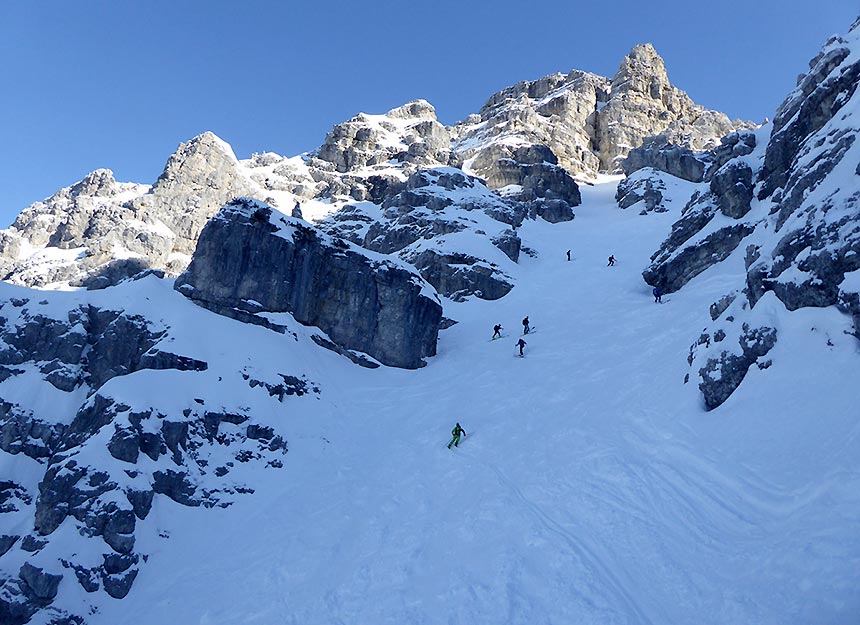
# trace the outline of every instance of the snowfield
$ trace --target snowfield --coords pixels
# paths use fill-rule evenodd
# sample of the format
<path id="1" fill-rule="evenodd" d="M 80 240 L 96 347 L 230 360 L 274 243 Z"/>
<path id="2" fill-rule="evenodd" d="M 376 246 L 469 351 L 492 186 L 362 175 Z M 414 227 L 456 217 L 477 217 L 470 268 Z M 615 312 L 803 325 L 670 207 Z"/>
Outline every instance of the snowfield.
<path id="1" fill-rule="evenodd" d="M 119 602 L 101 594 L 87 622 L 97 625 L 213 624 L 608 625 L 856 625 L 860 620 L 860 387 L 857 383 L 858 340 L 848 334 L 850 319 L 831 308 L 790 311 L 766 297 L 756 307 L 781 334 L 768 369 L 752 368 L 738 390 L 718 409 L 706 413 L 685 356 L 709 319 L 708 306 L 737 285 L 745 267 L 738 257 L 721 262 L 657 305 L 640 274 L 679 214 L 683 201 L 669 203 L 669 213 L 640 215 L 638 205 L 620 211 L 614 203 L 617 178 L 582 187 L 583 201 L 571 223 L 528 221 L 518 230 L 524 245 L 539 253 L 509 268 L 516 287 L 500 301 L 445 302 L 445 315 L 460 323 L 440 333 L 439 352 L 422 370 L 364 369 L 324 350 L 198 309 L 165 286 L 157 306 L 187 308 L 189 339 L 211 332 L 205 355 L 184 347 L 188 355 L 268 372 L 300 370 L 321 387 L 320 395 L 288 400 L 269 417 L 285 433 L 290 448 L 281 470 L 236 475 L 257 489 L 225 509 L 188 508 L 157 496 L 147 521 L 139 523 L 137 549 L 148 556 L 129 595 Z M 211 392 L 189 380 L 212 380 L 215 372 L 140 372 L 174 378 L 163 393 Z M 93 600 L 68 579 L 61 584 L 57 604 L 69 606 Z M 535 329 L 520 360 L 515 346 L 525 314 Z M 458 449 L 445 448 L 457 420 L 468 433 Z M 490 341 L 495 323 L 504 325 L 503 340 Z"/>

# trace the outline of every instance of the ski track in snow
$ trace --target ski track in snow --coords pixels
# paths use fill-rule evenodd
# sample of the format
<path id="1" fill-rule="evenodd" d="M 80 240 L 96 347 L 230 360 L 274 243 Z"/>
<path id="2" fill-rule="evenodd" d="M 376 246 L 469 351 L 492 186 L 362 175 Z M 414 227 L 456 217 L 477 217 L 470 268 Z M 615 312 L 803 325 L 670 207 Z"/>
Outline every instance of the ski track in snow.
<path id="1" fill-rule="evenodd" d="M 502 300 L 446 304 L 445 314 L 460 323 L 440 333 L 439 354 L 421 371 L 366 370 L 347 364 L 324 379 L 322 398 L 314 404 L 284 404 L 292 433 L 283 471 L 268 472 L 255 493 L 225 510 L 185 509 L 160 497 L 149 520 L 171 527 L 169 540 L 153 538 L 135 587 L 125 601 L 108 603 L 90 618 L 94 624 L 323 624 L 678 624 L 727 625 L 813 623 L 850 625 L 860 612 L 857 572 L 860 568 L 860 467 L 856 407 L 860 394 L 837 373 L 856 368 L 856 344 L 847 336 L 822 360 L 823 346 L 807 331 L 809 311 L 786 315 L 771 369 L 755 372 L 722 408 L 705 414 L 694 381 L 684 386 L 687 350 L 708 320 L 708 305 L 738 282 L 731 262 L 708 271 L 659 307 L 639 274 L 675 219 L 674 213 L 641 215 L 614 207 L 614 182 L 585 187 L 575 221 L 563 224 L 525 223 L 519 234 L 540 256 L 521 258 L 514 290 Z M 513 358 L 520 320 L 527 314 L 541 331 L 528 338 L 524 359 Z M 461 448 L 445 449 L 456 420 L 467 430 Z M 831 323 L 830 335 L 840 337 L 840 316 L 829 314 L 815 324 Z M 820 359 L 820 368 L 798 368 L 800 356 Z M 511 335 L 488 343 L 495 322 Z M 610 253 L 619 259 L 615 267 L 605 267 Z"/>

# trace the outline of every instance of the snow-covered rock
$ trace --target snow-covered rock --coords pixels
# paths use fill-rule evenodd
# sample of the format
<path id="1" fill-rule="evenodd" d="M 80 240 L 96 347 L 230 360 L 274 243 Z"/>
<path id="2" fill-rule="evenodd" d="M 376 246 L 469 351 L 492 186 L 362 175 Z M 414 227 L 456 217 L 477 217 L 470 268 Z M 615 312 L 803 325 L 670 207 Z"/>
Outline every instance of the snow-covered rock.
<path id="1" fill-rule="evenodd" d="M 506 157 L 480 156 L 486 150 L 497 153 L 535 145 L 547 146 L 555 155 L 559 165 L 573 175 L 592 178 L 599 173 L 620 171 L 624 158 L 632 150 L 658 134 L 665 141 L 697 151 L 714 147 L 725 134 L 754 125 L 748 122 L 732 121 L 725 115 L 694 104 L 688 96 L 669 82 L 663 61 L 650 43 L 635 47 L 624 59 L 614 77 L 606 78 L 580 71 L 547 76 L 538 80 L 519 83 L 492 96 L 479 113 L 454 127 L 455 150 L 465 162 L 467 170 L 489 179 L 493 172 L 493 161 Z"/>
<path id="2" fill-rule="evenodd" d="M 230 362 L 231 373 L 211 370 L 199 349 L 191 346 L 194 356 L 181 355 L 196 309 L 153 276 L 117 289 L 78 293 L 44 292 L 32 300 L 33 291 L 3 285 L 0 301 L 0 370 L 4 385 L 0 405 L 0 449 L 17 459 L 18 470 L 5 474 L 5 490 L 2 589 L 0 593 L 0 614 L 4 623 L 26 623 L 35 612 L 52 604 L 61 583 L 78 585 L 83 594 L 104 593 L 116 599 L 127 595 L 145 558 L 135 545 L 158 497 L 163 496 L 185 506 L 225 506 L 244 493 L 254 492 L 227 476 L 235 462 L 253 462 L 271 468 L 279 467 L 287 444 L 267 420 L 268 408 L 255 414 L 253 397 L 230 399 L 207 385 L 260 386 L 264 392 L 250 394 L 281 401 L 286 396 L 319 392 L 306 378 L 285 375 L 279 380 L 262 379 L 243 363 Z M 175 383 L 189 385 L 182 400 L 168 390 Z M 48 610 L 58 619 L 62 611 Z"/>
<path id="3" fill-rule="evenodd" d="M 317 150 L 291 159 L 268 151 L 239 162 L 229 145 L 209 131 L 180 145 L 153 186 L 116 183 L 108 170 L 98 170 L 78 183 L 25 210 L 10 229 L 0 232 L 0 272 L 7 281 L 28 286 L 102 288 L 150 269 L 175 277 L 186 268 L 203 226 L 226 202 L 238 196 L 250 196 L 315 223 L 358 202 L 383 203 L 390 187 L 401 185 L 421 170 L 445 167 L 463 168 L 465 176 L 476 176 L 518 213 L 556 223 L 572 219 L 581 196 L 574 175 L 593 179 L 599 172 L 619 170 L 622 158 L 633 148 L 654 140 L 652 135 L 696 150 L 713 146 L 724 133 L 749 124 L 729 121 L 724 115 L 703 109 L 669 83 L 662 60 L 650 44 L 633 48 L 612 80 L 579 70 L 519 83 L 492 96 L 478 114 L 451 128 L 440 123 L 431 104 L 419 99 L 380 115 L 362 113 L 334 127 Z M 443 253 L 422 254 L 424 267 L 434 266 L 433 275 L 458 275 L 456 293 L 494 297 L 507 292 L 490 286 L 470 288 L 457 266 L 493 260 L 451 247 Z M 680 162 L 694 175 L 700 164 L 684 155 Z M 497 270 L 472 272 L 490 277 Z M 439 190 L 443 203 L 448 190 Z"/>
<path id="4" fill-rule="evenodd" d="M 204 227 L 190 266 L 176 281 L 176 289 L 194 301 L 215 312 L 246 320 L 259 313 L 290 313 L 298 322 L 319 327 L 340 347 L 368 354 L 383 364 L 409 368 L 423 366 L 423 357 L 434 356 L 442 308 L 434 291 L 408 266 L 358 248 L 338 238 L 333 238 L 297 219 L 273 212 L 269 205 L 247 198 L 240 198 L 228 204 Z"/>
<path id="5" fill-rule="evenodd" d="M 337 125 L 328 134 L 323 145 L 315 152 L 318 158 L 333 164 L 338 172 L 345 173 L 394 160 L 419 165 L 447 164 L 451 153 L 449 131 L 437 121 L 434 106 L 423 100 L 417 100 L 392 110 L 384 115 L 374 115 L 360 114 L 348 121 Z"/>
<path id="6" fill-rule="evenodd" d="M 378 205 L 367 202 L 350 204 L 319 223 L 323 230 L 374 251 L 395 255 L 415 265 L 424 278 L 434 286 L 441 295 L 457 300 L 473 295 L 486 299 L 496 299 L 506 294 L 514 285 L 508 273 L 518 260 L 521 242 L 515 231 L 527 216 L 525 205 L 504 199 L 490 191 L 477 179 L 454 168 L 436 168 L 415 172 L 405 182 L 386 185 L 380 193 Z"/>
<path id="7" fill-rule="evenodd" d="M 833 37 L 810 63 L 810 71 L 799 79 L 797 87 L 780 106 L 772 124 L 752 133 L 728 135 L 716 149 L 692 156 L 706 167 L 702 178 L 709 185 L 689 185 L 691 197 L 683 213 L 643 274 L 647 282 L 671 293 L 711 267 L 737 256 L 746 268 L 745 283 L 736 287 L 744 296 L 734 303 L 735 315 L 722 315 L 704 336 L 730 333 L 724 318 L 733 317 L 729 324 L 747 326 L 740 340 L 743 355 L 738 356 L 709 341 L 707 350 L 698 349 L 693 367 L 698 371 L 708 408 L 721 404 L 738 385 L 759 351 L 750 345 L 772 346 L 777 337 L 746 322 L 768 292 L 789 311 L 807 307 L 834 307 L 854 317 L 855 328 L 860 327 L 857 284 L 845 277 L 860 269 L 860 182 L 856 165 L 860 148 L 854 144 L 860 127 L 856 89 L 860 78 L 860 30 L 855 26 L 845 37 Z M 677 147 L 646 154 L 643 149 L 632 155 L 636 161 L 630 169 L 648 161 L 676 175 Z M 767 340 L 748 341 L 750 336 L 767 336 Z M 724 371 L 721 376 L 713 377 L 716 370 Z"/>
<path id="8" fill-rule="evenodd" d="M 186 267 L 204 223 L 226 202 L 238 195 L 262 195 L 261 190 L 245 173 L 229 146 L 213 134 L 207 132 L 183 144 L 170 156 L 162 174 L 152 187 L 129 183 L 117 183 L 109 170 L 96 170 L 81 181 L 26 209 L 3 234 L 0 249 L 5 280 L 17 284 L 37 286 L 67 285 L 102 288 L 151 268 L 175 275 Z"/>
<path id="9" fill-rule="evenodd" d="M 636 45 L 623 60 L 609 87 L 610 97 L 596 117 L 596 143 L 599 153 L 601 170 L 617 171 L 630 150 L 639 146 L 649 137 L 662 134 L 670 143 L 699 151 L 713 147 L 718 143 L 720 138 L 738 129 L 753 127 L 750 123 L 736 120 L 732 122 L 725 114 L 709 110 L 693 103 L 687 94 L 670 84 L 662 59 L 651 44 Z"/>

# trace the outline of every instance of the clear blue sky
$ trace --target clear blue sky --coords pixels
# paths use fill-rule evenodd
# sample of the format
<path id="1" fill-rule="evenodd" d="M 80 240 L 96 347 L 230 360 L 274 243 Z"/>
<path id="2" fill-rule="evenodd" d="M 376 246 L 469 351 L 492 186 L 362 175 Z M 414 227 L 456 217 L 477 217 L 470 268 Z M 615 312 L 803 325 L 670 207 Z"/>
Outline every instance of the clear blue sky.
<path id="1" fill-rule="evenodd" d="M 612 76 L 624 54 L 635 44 L 650 41 L 665 59 L 670 79 L 702 105 L 757 122 L 770 115 L 829 35 L 846 32 L 860 8 L 850 0 L 792 2 L 764 0 L 693 2 L 689 0 L 589 2 L 554 0 L 538 2 L 439 0 L 435 2 L 242 0 L 225 1 L 1 0 L 0 5 L 0 119 L 0 227 L 10 223 L 19 210 L 100 167 L 112 168 L 119 180 L 152 183 L 179 142 L 210 129 L 230 143 L 241 159 L 264 149 L 290 155 L 318 147 L 330 126 L 361 111 L 380 113 L 417 97 L 432 102 L 442 122 L 453 123 L 476 111 L 493 92 L 518 81 L 575 68 Z"/>

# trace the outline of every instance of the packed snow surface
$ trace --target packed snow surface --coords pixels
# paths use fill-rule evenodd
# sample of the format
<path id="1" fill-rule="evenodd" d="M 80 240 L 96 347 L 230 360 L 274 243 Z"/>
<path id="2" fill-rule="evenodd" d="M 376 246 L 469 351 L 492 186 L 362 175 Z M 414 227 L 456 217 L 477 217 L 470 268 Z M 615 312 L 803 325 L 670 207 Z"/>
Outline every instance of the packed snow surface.
<path id="1" fill-rule="evenodd" d="M 585 187 L 575 221 L 552 225 L 530 220 L 519 231 L 525 245 L 539 252 L 510 269 L 517 286 L 500 301 L 445 302 L 445 315 L 460 322 L 440 334 L 439 353 L 421 370 L 365 369 L 329 355 L 308 354 L 306 366 L 323 390 L 318 399 L 282 404 L 289 449 L 281 471 L 260 471 L 254 492 L 225 509 L 186 508 L 159 496 L 145 524 L 157 526 L 136 545 L 149 556 L 126 600 L 107 602 L 87 619 L 94 624 L 463 624 L 727 625 L 856 624 L 860 615 L 860 388 L 856 383 L 858 342 L 846 333 L 850 320 L 831 308 L 788 311 L 777 305 L 766 311 L 780 335 L 768 370 L 752 369 L 736 393 L 720 408 L 706 414 L 694 382 L 684 385 L 689 347 L 709 321 L 708 305 L 736 286 L 742 267 L 723 262 L 656 305 L 640 274 L 679 214 L 678 202 L 668 213 L 639 215 L 636 206 L 623 212 L 614 205 L 616 179 Z M 525 314 L 532 323 L 524 358 L 514 356 Z M 221 357 L 243 362 L 255 354 L 228 352 L 242 341 L 224 341 Z M 458 449 L 446 449 L 455 421 L 468 433 Z M 272 352 L 296 342 L 271 332 Z M 490 341 L 495 323 L 504 325 L 504 339 Z M 267 332 L 225 320 L 239 332 Z M 255 362 L 263 370 L 278 363 Z"/>

